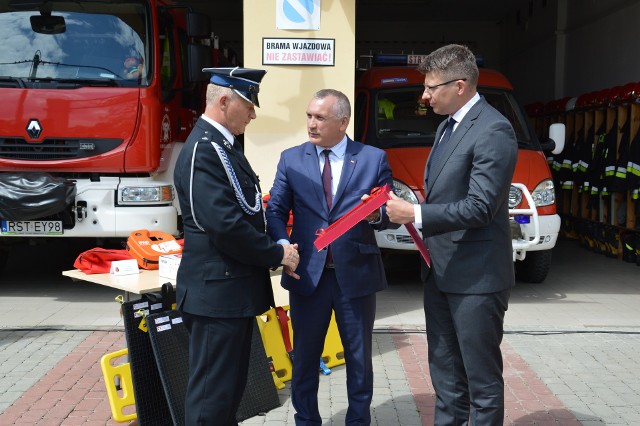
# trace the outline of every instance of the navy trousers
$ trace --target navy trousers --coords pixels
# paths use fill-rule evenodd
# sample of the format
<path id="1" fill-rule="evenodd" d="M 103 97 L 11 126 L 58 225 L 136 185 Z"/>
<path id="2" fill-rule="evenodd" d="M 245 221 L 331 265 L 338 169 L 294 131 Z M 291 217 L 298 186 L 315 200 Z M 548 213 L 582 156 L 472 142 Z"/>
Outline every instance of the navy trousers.
<path id="1" fill-rule="evenodd" d="M 370 411 L 373 389 L 372 344 L 372 334 L 375 317 L 376 301 L 375 293 L 360 298 L 348 299 L 341 292 L 333 269 L 325 269 L 315 292 L 309 296 L 302 296 L 290 291 L 290 313 L 292 322 L 294 346 L 294 356 L 291 385 L 292 403 L 296 411 L 295 418 L 296 426 L 321 425 L 322 421 L 318 408 L 319 362 L 324 347 L 325 337 L 331 320 L 332 308 L 335 312 L 336 321 L 344 350 L 347 378 L 348 408 L 345 419 L 345 425 L 369 425 L 371 421 Z"/>
<path id="2" fill-rule="evenodd" d="M 189 314 L 183 312 L 182 316 L 189 333 L 189 377 L 185 405 L 185 426 L 202 425 L 237 426 L 236 415 L 247 381 L 255 317 L 245 318 L 212 318 Z"/>

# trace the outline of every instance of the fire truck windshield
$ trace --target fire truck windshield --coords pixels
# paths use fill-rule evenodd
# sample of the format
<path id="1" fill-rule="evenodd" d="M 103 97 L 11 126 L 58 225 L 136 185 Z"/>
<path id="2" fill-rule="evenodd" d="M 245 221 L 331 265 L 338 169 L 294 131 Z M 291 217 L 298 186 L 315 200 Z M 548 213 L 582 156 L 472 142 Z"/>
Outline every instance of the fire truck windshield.
<path id="1" fill-rule="evenodd" d="M 3 41 L 0 45 L 0 74 L 4 81 L 20 81 L 21 87 L 44 82 L 62 81 L 66 83 L 73 82 L 83 85 L 99 84 L 105 80 L 117 82 L 117 86 L 145 86 L 149 84 L 150 44 L 148 9 L 142 1 L 68 2 L 63 1 L 35 2 L 9 2 L 0 2 L 0 37 Z"/>

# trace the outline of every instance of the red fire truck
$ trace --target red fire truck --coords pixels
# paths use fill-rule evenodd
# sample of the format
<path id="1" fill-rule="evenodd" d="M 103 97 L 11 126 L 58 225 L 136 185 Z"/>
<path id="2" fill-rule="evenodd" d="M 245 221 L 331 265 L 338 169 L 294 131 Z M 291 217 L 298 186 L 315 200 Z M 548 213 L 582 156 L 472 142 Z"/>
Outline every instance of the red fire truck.
<path id="1" fill-rule="evenodd" d="M 384 149 L 387 153 L 394 177 L 394 190 L 401 197 L 413 203 L 424 202 L 424 168 L 427 156 L 434 142 L 436 129 L 445 116 L 437 115 L 426 105 L 421 104 L 424 76 L 415 69 L 421 60 L 421 55 L 374 55 L 373 66 L 364 72 L 357 83 L 354 109 L 355 139 Z M 564 145 L 564 124 L 553 124 L 549 130 L 552 138 L 540 144 L 522 108 L 514 98 L 511 85 L 505 77 L 496 71 L 480 67 L 478 92 L 511 122 L 518 140 L 519 154 L 509 199 L 511 217 L 513 250 L 517 279 L 528 282 L 541 282 L 546 278 L 551 262 L 551 250 L 555 245 L 560 227 L 560 218 L 556 211 L 554 183 L 543 151 L 561 152 Z M 404 226 L 396 230 L 385 230 L 377 233 L 377 242 L 382 249 L 399 250 L 417 250 Z M 379 66 L 390 62 L 395 66 Z"/>
<path id="2" fill-rule="evenodd" d="M 207 76 L 201 69 L 212 65 L 210 21 L 207 17 L 162 0 L 106 0 L 97 2 L 8 0 L 0 3 L 0 28 L 9 36 L 0 47 L 0 249 L 22 237 L 30 239 L 53 237 L 125 238 L 135 229 L 161 230 L 176 235 L 179 231 L 179 213 L 172 182 L 173 164 L 181 147 L 203 108 Z M 0 256 L 0 266 L 7 257 L 5 249 Z"/>

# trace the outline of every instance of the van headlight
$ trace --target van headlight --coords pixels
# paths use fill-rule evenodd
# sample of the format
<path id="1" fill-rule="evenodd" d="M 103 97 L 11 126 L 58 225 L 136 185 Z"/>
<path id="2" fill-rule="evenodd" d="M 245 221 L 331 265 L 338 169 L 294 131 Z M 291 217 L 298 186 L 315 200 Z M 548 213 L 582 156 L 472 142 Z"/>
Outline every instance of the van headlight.
<path id="1" fill-rule="evenodd" d="M 120 205 L 162 204 L 171 204 L 174 198 L 173 186 L 169 185 L 164 185 L 162 186 L 129 186 L 123 187 L 118 190 L 118 197 Z"/>
<path id="2" fill-rule="evenodd" d="M 509 208 L 512 209 L 516 208 L 521 202 L 523 198 L 523 196 L 522 191 L 518 188 L 514 186 L 510 186 L 509 194 L 508 203 Z"/>
<path id="3" fill-rule="evenodd" d="M 555 203 L 555 191 L 553 181 L 549 179 L 546 179 L 536 186 L 534 190 L 531 194 L 533 200 L 536 207 L 541 207 L 551 205 Z M 522 202 L 523 196 L 522 191 L 518 188 L 514 186 L 510 187 L 508 204 L 510 209 L 514 209 Z"/>
<path id="4" fill-rule="evenodd" d="M 551 205 L 555 203 L 555 190 L 553 182 L 551 179 L 546 179 L 536 186 L 534 190 L 531 195 L 533 199 L 536 206 L 539 207 Z"/>
<path id="5" fill-rule="evenodd" d="M 419 204 L 417 197 L 410 187 L 404 183 L 396 179 L 393 179 L 393 188 L 395 195 L 404 200 L 409 202 L 413 204 Z"/>

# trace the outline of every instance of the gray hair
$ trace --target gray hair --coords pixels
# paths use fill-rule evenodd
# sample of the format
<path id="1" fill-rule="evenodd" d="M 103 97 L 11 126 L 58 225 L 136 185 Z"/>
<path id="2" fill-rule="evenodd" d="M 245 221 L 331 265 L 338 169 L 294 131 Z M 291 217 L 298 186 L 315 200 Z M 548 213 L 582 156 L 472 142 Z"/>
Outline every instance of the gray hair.
<path id="1" fill-rule="evenodd" d="M 219 98 L 224 95 L 230 96 L 232 98 L 238 96 L 233 90 L 226 87 L 216 85 L 211 83 L 207 85 L 206 96 L 206 104 L 209 105 L 213 104 Z"/>
<path id="2" fill-rule="evenodd" d="M 334 106 L 333 111 L 336 117 L 336 118 L 340 119 L 344 117 L 349 118 L 351 117 L 351 107 L 350 102 L 347 96 L 343 93 L 337 90 L 333 89 L 323 89 L 316 92 L 313 96 L 313 98 L 318 99 L 323 99 L 329 96 L 333 96 L 338 100 Z"/>
<path id="3" fill-rule="evenodd" d="M 467 82 L 474 87 L 477 85 L 479 71 L 476 62 L 475 56 L 469 48 L 463 45 L 451 44 L 439 48 L 431 53 L 422 61 L 418 67 L 419 71 L 424 74 L 433 73 L 442 76 L 445 80 L 466 78 Z"/>

